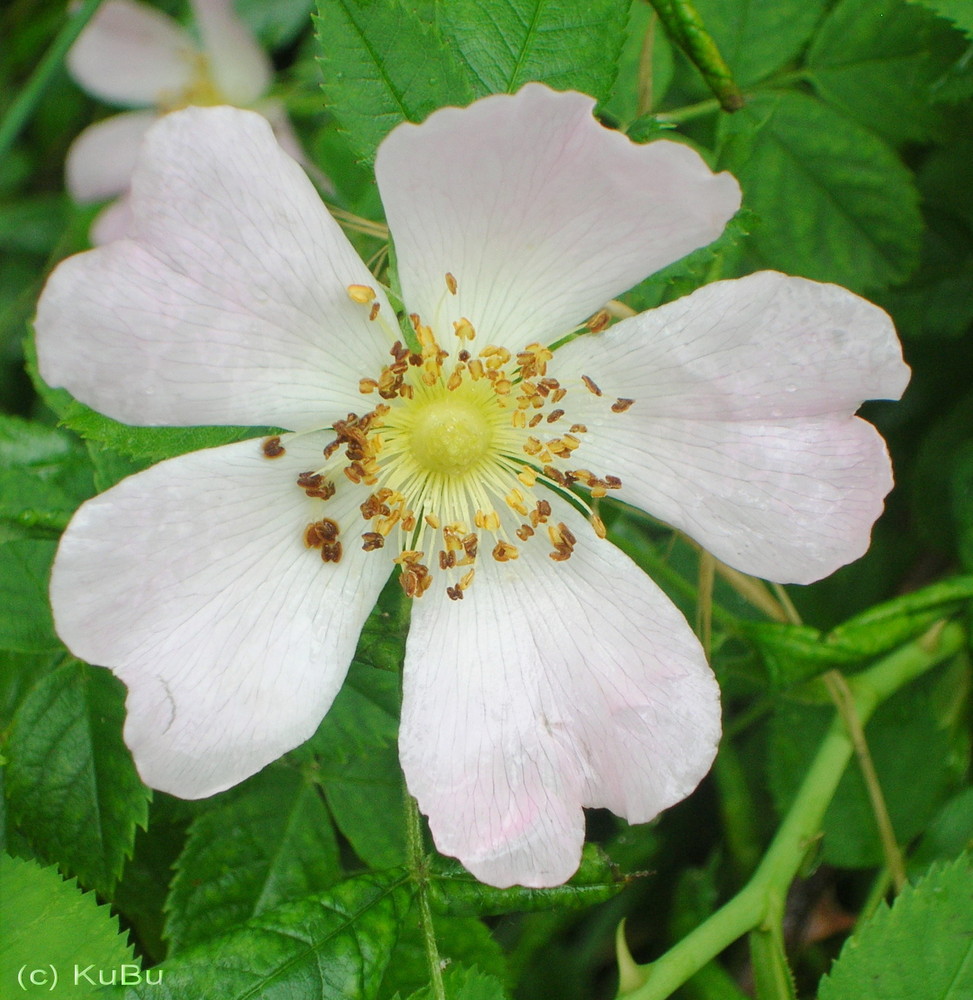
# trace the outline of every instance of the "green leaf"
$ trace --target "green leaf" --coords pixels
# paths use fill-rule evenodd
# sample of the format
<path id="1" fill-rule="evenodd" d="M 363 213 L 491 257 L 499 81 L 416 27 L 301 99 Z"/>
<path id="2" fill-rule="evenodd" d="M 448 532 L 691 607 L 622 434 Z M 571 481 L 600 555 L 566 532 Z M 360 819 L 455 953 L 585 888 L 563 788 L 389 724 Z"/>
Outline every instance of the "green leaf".
<path id="1" fill-rule="evenodd" d="M 606 98 L 612 88 L 630 4 L 624 0 L 591 0 L 582 4 L 566 4 L 558 0 L 499 0 L 485 5 L 481 0 L 451 0 L 437 8 L 444 40 L 452 44 L 468 70 L 478 97 L 493 93 L 513 93 L 529 81 L 540 81 L 557 90 L 577 90 L 600 99 Z"/>
<path id="2" fill-rule="evenodd" d="M 372 867 L 385 868 L 403 864 L 407 856 L 405 833 L 405 788 L 395 745 L 372 749 L 347 762 L 336 762 L 322 766 L 318 779 L 336 824 L 362 860 Z"/>
<path id="3" fill-rule="evenodd" d="M 309 26 L 311 13 L 314 6 L 314 0 L 276 0 L 272 5 L 263 0 L 234 0 L 233 8 L 266 48 L 274 49 L 290 43 L 304 29 Z"/>
<path id="4" fill-rule="evenodd" d="M 973 857 L 965 854 L 952 863 L 936 868 L 914 886 L 906 886 L 890 908 L 883 903 L 871 918 L 849 939 L 828 975 L 821 982 L 819 1000 L 951 1000 L 965 1000 L 973 995 Z"/>
<path id="5" fill-rule="evenodd" d="M 631 877 L 621 874 L 595 845 L 587 844 L 584 849 L 581 865 L 570 881 L 563 885 L 547 889 L 534 889 L 517 886 L 507 889 L 498 889 L 479 882 L 457 863 L 442 860 L 430 881 L 430 903 L 437 911 L 453 915 L 472 915 L 487 916 L 519 911 L 533 911 L 551 909 L 581 909 L 612 898 L 632 881 Z"/>
<path id="6" fill-rule="evenodd" d="M 482 973 L 500 978 L 506 976 L 506 959 L 502 949 L 484 923 L 474 917 L 445 917 L 438 914 L 433 922 L 438 953 L 447 970 L 456 966 L 476 966 Z M 417 919 L 411 919 L 404 925 L 390 962 L 381 990 L 381 997 L 408 996 L 417 991 L 422 992 L 429 980 L 428 958 L 423 930 Z"/>
<path id="7" fill-rule="evenodd" d="M 908 861 L 910 876 L 921 873 L 934 862 L 952 860 L 964 851 L 973 850 L 973 787 L 967 787 L 955 795 L 946 803 L 929 824 L 916 848 L 912 851 Z"/>
<path id="8" fill-rule="evenodd" d="M 933 11 L 941 17 L 952 21 L 973 40 L 973 4 L 968 0 L 909 0 L 910 3 L 920 4 Z"/>
<path id="9" fill-rule="evenodd" d="M 658 107 L 672 80 L 674 69 L 673 49 L 652 8 L 648 3 L 634 3 L 631 9 L 624 41 L 618 62 L 618 70 L 611 96 L 599 106 L 599 111 L 612 117 L 623 125 L 633 141 L 643 141 L 632 135 L 631 124 Z"/>
<path id="10" fill-rule="evenodd" d="M 399 0 L 319 0 L 316 30 L 320 48 L 320 62 L 327 105 L 359 158 L 370 163 L 381 140 L 401 121 L 419 122 L 442 105 L 468 105 L 475 95 L 464 70 L 434 29 Z"/>
<path id="11" fill-rule="evenodd" d="M 921 8 L 904 4 L 901 0 L 871 0 L 864 12 L 860 0 L 841 0 L 823 23 L 809 51 L 806 66 L 819 95 L 861 124 L 896 142 L 927 139 L 937 125 L 937 114 L 930 106 L 937 96 L 937 89 L 949 69 L 962 55 L 967 45 L 959 34 Z"/>
<path id="12" fill-rule="evenodd" d="M 376 995 L 412 897 L 403 872 L 358 875 L 325 892 L 279 906 L 250 920 L 246 924 L 159 965 L 163 981 L 157 985 L 144 985 L 125 992 L 125 996 L 153 1000 L 185 1000 L 190 997 L 218 997 L 222 1000 L 317 1000 L 335 998 L 370 1000 Z"/>
<path id="13" fill-rule="evenodd" d="M 746 86 L 763 79 L 793 60 L 810 38 L 826 7 L 826 0 L 739 0 L 731 4 L 720 0 L 695 0 L 696 9 L 740 86 Z"/>
<path id="14" fill-rule="evenodd" d="M 51 565 L 57 546 L 56 542 L 26 538 L 0 542 L 0 649 L 23 652 L 40 652 L 62 648 L 55 632 L 48 599 L 48 583 Z"/>
<path id="15" fill-rule="evenodd" d="M 237 788 L 210 801 L 191 826 L 186 846 L 178 861 L 167 904 L 166 934 L 174 953 L 221 934 L 274 906 L 324 889 L 339 879 L 338 848 L 330 819 L 315 785 L 299 772 L 270 767 Z"/>
<path id="16" fill-rule="evenodd" d="M 71 435 L 59 430 L 10 416 L 0 416 L 0 521 L 8 521 L 25 528 L 36 528 L 60 531 L 79 503 L 93 493 L 91 470 L 82 445 Z"/>
<path id="17" fill-rule="evenodd" d="M 478 969 L 454 965 L 450 965 L 444 970 L 443 979 L 446 1000 L 505 1000 L 507 995 L 501 982 L 495 977 L 482 972 Z M 436 1000 L 437 995 L 431 984 L 409 996 L 409 1000 Z"/>
<path id="18" fill-rule="evenodd" d="M 11 724 L 7 746 L 7 792 L 12 816 L 40 860 L 57 863 L 87 886 L 109 893 L 134 845 L 135 827 L 146 825 L 148 791 L 139 779 L 120 734 L 124 713 L 124 687 L 106 670 L 71 661 L 44 676 L 20 702 Z"/>
<path id="19" fill-rule="evenodd" d="M 952 508 L 957 529 L 957 546 L 960 562 L 967 571 L 973 572 L 973 443 L 967 442 L 954 458 L 950 483 Z"/>
<path id="20" fill-rule="evenodd" d="M 905 844 L 922 830 L 965 770 L 969 754 L 968 736 L 964 733 L 961 717 L 969 681 L 965 665 L 958 660 L 928 674 L 880 705 L 865 729 L 865 735 L 898 842 Z M 780 815 L 784 814 L 805 773 L 808 763 L 834 716 L 834 707 L 783 701 L 777 706 L 770 727 L 769 781 Z M 882 863 L 883 855 L 871 804 L 856 760 L 851 760 L 823 820 L 823 860 L 838 867 L 868 867 Z"/>
<path id="21" fill-rule="evenodd" d="M 818 280 L 836 282 L 857 291 L 879 288 L 906 279 L 918 261 L 921 227 L 913 178 L 888 146 L 875 135 L 811 97 L 796 92 L 764 93 L 755 95 L 743 109 L 720 119 L 720 165 L 738 176 L 744 191 L 744 204 L 759 216 L 763 224 L 753 229 L 752 248 L 760 264 Z"/>
<path id="22" fill-rule="evenodd" d="M 6 997 L 38 994 L 58 1000 L 88 996 L 86 977 L 75 983 L 75 969 L 87 970 L 95 983 L 100 972 L 107 976 L 124 965 L 133 973 L 139 971 L 126 935 L 119 932 L 118 921 L 107 905 L 99 905 L 93 893 L 82 893 L 74 880 L 64 880 L 54 867 L 44 868 L 33 862 L 0 855 L 0 898 L 3 902 L 3 934 L 0 940 L 0 993 Z"/>

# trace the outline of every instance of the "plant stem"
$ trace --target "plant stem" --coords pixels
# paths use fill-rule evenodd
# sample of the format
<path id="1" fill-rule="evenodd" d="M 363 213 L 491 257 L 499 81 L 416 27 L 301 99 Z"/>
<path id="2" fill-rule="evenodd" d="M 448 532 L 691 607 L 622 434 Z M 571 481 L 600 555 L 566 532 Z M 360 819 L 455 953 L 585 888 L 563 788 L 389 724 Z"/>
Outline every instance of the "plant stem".
<path id="1" fill-rule="evenodd" d="M 68 50 L 101 4 L 102 0 L 86 0 L 74 14 L 69 14 L 68 18 L 18 96 L 8 109 L 0 125 L 0 159 L 5 155 L 30 117 L 35 107 L 60 66 Z"/>
<path id="2" fill-rule="evenodd" d="M 823 817 L 855 748 L 840 715 L 833 722 L 787 814 L 753 878 L 736 896 L 655 962 L 640 967 L 645 979 L 642 985 L 624 994 L 626 1000 L 665 1000 L 691 976 L 742 935 L 765 924 L 774 914 L 774 903 L 784 897 L 811 844 L 817 839 Z M 870 669 L 848 680 L 856 715 L 863 725 L 879 704 L 902 687 L 963 648 L 964 632 L 957 624 L 938 624 L 920 639 L 898 649 Z"/>
<path id="3" fill-rule="evenodd" d="M 442 963 L 438 949 L 428 896 L 427 862 L 423 846 L 421 822 L 417 802 L 412 796 L 407 796 L 406 811 L 406 820 L 410 870 L 416 886 L 416 898 L 418 906 L 420 926 L 429 969 L 430 983 L 434 1000 L 447 1000 L 442 975 Z"/>

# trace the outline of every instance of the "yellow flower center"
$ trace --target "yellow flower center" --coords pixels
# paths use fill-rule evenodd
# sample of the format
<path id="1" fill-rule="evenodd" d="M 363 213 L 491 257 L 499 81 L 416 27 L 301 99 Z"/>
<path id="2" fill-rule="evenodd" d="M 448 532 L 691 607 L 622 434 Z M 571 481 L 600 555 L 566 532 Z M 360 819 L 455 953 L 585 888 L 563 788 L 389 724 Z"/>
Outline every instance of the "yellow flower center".
<path id="1" fill-rule="evenodd" d="M 391 360 L 376 377 L 361 378 L 359 392 L 382 400 L 362 415 L 353 413 L 333 424 L 336 437 L 324 450 L 324 466 L 301 474 L 296 482 L 308 496 L 325 502 L 337 491 L 341 476 L 362 489 L 361 518 L 356 532 L 366 552 L 385 547 L 394 532 L 402 587 L 409 597 L 421 597 L 431 584 L 435 565 L 445 575 L 447 596 L 458 601 L 472 582 L 478 557 L 507 562 L 519 558 L 519 545 L 538 540 L 550 546 L 549 556 L 559 563 L 570 558 L 577 539 L 553 511 L 549 490 L 586 511 L 597 535 L 605 537 L 604 525 L 585 500 L 570 490 L 578 483 L 588 489 L 595 500 L 622 486 L 616 476 L 600 477 L 578 465 L 575 453 L 582 445 L 587 426 L 568 420 L 565 400 L 570 390 L 602 397 L 602 390 L 586 375 L 569 387 L 546 373 L 554 354 L 542 344 L 531 343 L 515 355 L 498 345 L 473 346 L 477 335 L 468 318 L 454 322 L 455 351 L 447 350 L 417 314 L 409 316 L 420 348 L 413 352 L 397 339 L 390 349 Z M 306 546 L 319 549 L 324 562 L 338 562 L 351 535 L 331 518 L 323 517 L 304 527 Z M 391 335 L 396 333 L 381 316 L 375 292 L 370 286 L 350 285 L 347 294 Z M 278 437 L 264 442 L 264 454 L 271 459 L 285 451 Z M 632 399 L 605 400 L 606 408 L 620 414 L 632 406 Z M 600 312 L 588 325 L 594 330 L 608 323 Z M 456 295 L 456 279 L 447 274 L 446 289 Z"/>

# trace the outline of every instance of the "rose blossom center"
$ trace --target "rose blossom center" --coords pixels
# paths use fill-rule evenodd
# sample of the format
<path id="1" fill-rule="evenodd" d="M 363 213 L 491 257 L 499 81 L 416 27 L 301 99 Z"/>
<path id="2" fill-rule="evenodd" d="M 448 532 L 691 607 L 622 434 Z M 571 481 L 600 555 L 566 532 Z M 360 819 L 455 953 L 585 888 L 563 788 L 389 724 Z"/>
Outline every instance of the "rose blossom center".
<path id="1" fill-rule="evenodd" d="M 494 434 L 488 414 L 472 392 L 449 392 L 443 388 L 444 397 L 438 400 L 414 401 L 412 408 L 415 412 L 409 437 L 409 447 L 416 464 L 432 473 L 440 473 L 450 476 L 461 476 L 478 464 L 489 453 Z"/>

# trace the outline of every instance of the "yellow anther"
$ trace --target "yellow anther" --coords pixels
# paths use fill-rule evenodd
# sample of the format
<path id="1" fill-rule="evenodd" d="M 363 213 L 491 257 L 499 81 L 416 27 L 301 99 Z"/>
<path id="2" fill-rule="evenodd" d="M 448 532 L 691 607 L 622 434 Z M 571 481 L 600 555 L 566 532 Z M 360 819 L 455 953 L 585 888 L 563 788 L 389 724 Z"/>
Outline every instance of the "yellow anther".
<path id="1" fill-rule="evenodd" d="M 502 541 L 498 541 L 492 552 L 493 557 L 496 561 L 503 562 L 509 561 L 518 558 L 519 554 L 517 547 L 509 543 Z"/>
<path id="2" fill-rule="evenodd" d="M 477 527 L 483 530 L 490 531 L 497 531 L 500 525 L 500 519 L 498 514 L 494 511 L 485 512 L 477 509 L 475 516 L 474 522 Z"/>
<path id="3" fill-rule="evenodd" d="M 536 484 L 537 478 L 537 473 L 532 467 L 525 466 L 518 472 L 517 477 L 526 487 L 531 488 Z"/>
<path id="4" fill-rule="evenodd" d="M 607 537 L 607 530 L 603 521 L 598 515 L 592 514 L 590 520 L 590 522 L 596 534 L 599 538 L 604 539 Z"/>
<path id="5" fill-rule="evenodd" d="M 454 331 L 456 336 L 461 340 L 472 341 L 476 336 L 474 327 L 468 319 L 464 317 L 459 320 L 453 322 Z"/>
<path id="6" fill-rule="evenodd" d="M 445 275 L 445 280 L 448 291 L 454 295 L 457 293 L 457 283 L 456 279 L 452 273 L 448 272 Z"/>
<path id="7" fill-rule="evenodd" d="M 347 287 L 347 293 L 350 299 L 355 302 L 361 304 L 366 304 L 372 302 L 376 297 L 376 292 L 372 287 L 364 285 L 352 284 Z"/>

